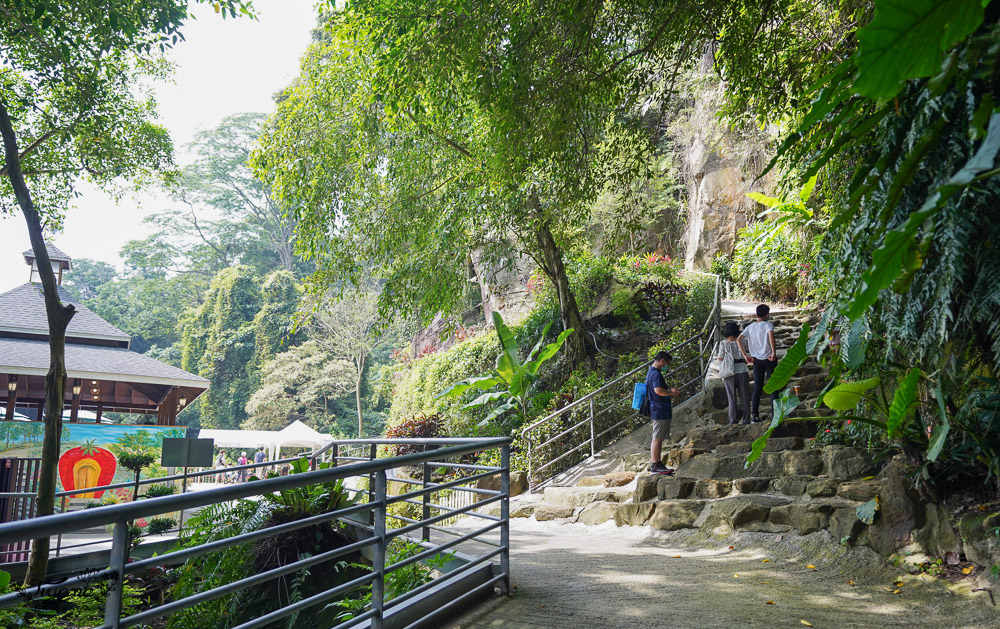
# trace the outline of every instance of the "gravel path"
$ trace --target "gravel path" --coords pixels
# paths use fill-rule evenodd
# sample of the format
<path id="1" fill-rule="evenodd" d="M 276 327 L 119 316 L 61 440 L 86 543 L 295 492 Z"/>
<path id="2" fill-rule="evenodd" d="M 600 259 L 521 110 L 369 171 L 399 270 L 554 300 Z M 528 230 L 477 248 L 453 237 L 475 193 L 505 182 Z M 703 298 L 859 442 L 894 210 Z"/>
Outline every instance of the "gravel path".
<path id="1" fill-rule="evenodd" d="M 985 601 L 954 593 L 928 577 L 904 575 L 902 586 L 894 585 L 901 573 L 868 549 L 840 547 L 824 533 L 805 537 L 756 533 L 715 536 L 696 531 L 667 533 L 644 527 L 589 526 L 517 519 L 511 521 L 513 596 L 488 603 L 448 626 L 452 629 L 512 628 L 593 629 L 611 628 L 686 627 L 913 627 L 1000 628 L 1000 611 Z M 988 597 L 984 591 L 970 597 Z"/>

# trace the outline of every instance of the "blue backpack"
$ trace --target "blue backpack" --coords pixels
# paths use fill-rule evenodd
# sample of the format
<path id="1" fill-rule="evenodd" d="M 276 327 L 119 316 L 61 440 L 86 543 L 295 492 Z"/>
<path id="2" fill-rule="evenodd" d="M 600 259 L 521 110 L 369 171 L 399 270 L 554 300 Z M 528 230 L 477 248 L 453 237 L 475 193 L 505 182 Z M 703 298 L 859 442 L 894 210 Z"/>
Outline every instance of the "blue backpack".
<path id="1" fill-rule="evenodd" d="M 634 389 L 632 407 L 635 410 L 641 415 L 645 417 L 650 417 L 649 402 L 647 392 L 647 385 L 644 383 L 636 383 Z"/>

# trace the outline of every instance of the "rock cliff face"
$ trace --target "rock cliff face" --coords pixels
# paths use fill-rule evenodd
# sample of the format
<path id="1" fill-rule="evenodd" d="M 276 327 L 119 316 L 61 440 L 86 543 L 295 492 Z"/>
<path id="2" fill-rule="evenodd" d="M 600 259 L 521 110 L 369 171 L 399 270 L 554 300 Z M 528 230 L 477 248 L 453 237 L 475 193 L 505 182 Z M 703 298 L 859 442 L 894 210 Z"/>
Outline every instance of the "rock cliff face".
<path id="1" fill-rule="evenodd" d="M 720 253 L 731 253 L 735 245 L 738 230 L 746 225 L 747 212 L 752 210 L 753 203 L 745 196 L 750 190 L 749 182 L 734 159 L 724 155 L 719 148 L 706 145 L 705 139 L 697 135 L 687 154 L 689 168 L 693 175 L 688 182 L 687 228 L 684 245 L 686 269 L 693 270 L 707 269 L 714 257 Z"/>
<path id="2" fill-rule="evenodd" d="M 686 105 L 669 125 L 668 131 L 681 155 L 682 177 L 687 189 L 686 228 L 683 245 L 686 269 L 706 271 L 715 255 L 732 253 L 738 232 L 755 212 L 755 203 L 745 196 L 750 191 L 770 193 L 772 177 L 757 178 L 771 156 L 769 144 L 776 132 L 772 129 L 730 129 L 719 116 L 725 94 L 725 85 L 713 72 L 711 55 L 702 59 L 698 72 L 688 80 L 688 88 L 681 97 Z"/>

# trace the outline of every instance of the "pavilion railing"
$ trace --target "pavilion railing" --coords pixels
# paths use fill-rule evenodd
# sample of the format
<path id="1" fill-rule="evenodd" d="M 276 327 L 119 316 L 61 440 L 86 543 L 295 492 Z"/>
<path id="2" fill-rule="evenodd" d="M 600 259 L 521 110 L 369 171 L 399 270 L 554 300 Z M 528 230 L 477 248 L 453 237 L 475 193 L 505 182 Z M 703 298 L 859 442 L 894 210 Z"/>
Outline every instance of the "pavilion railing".
<path id="1" fill-rule="evenodd" d="M 372 597 L 365 610 L 337 627 L 369 626 L 374 628 L 423 625 L 457 610 L 475 596 L 509 592 L 509 438 L 374 440 L 337 441 L 324 451 L 332 465 L 306 472 L 171 496 L 155 498 L 0 524 L 0 538 L 10 542 L 62 535 L 96 526 L 114 525 L 108 568 L 0 596 L 0 608 L 15 606 L 29 600 L 105 581 L 109 584 L 102 629 L 139 626 L 199 604 L 251 588 L 364 549 L 371 555 L 371 572 L 294 603 L 281 605 L 267 614 L 240 624 L 236 629 L 262 627 L 311 607 L 344 598 L 354 590 L 371 585 Z M 372 479 L 365 502 L 298 520 L 133 561 L 130 556 L 128 525 L 135 519 L 165 512 L 198 508 L 322 483 L 359 478 Z M 122 585 L 126 577 L 224 549 L 289 533 L 302 528 L 336 520 L 347 521 L 364 532 L 357 541 L 337 549 L 308 557 L 229 583 L 122 617 Z M 385 576 L 413 563 L 439 557 L 461 546 L 462 553 L 485 546 L 493 549 L 471 557 L 463 566 L 391 600 L 385 600 Z M 397 468 L 452 469 L 468 475 L 435 483 L 427 475 L 410 483 L 419 487 L 393 496 L 388 490 L 390 471 Z M 376 452 L 379 445 L 409 445 L 426 451 L 339 465 L 339 448 L 363 447 Z M 420 540 L 421 552 L 387 566 L 386 547 L 394 539 Z M 477 496 L 468 506 L 453 508 L 432 502 L 432 496 L 446 490 L 465 492 Z M 400 502 L 420 505 L 421 518 L 395 517 L 404 525 L 394 529 L 386 524 L 394 518 L 387 508 Z M 440 525 L 461 516 L 485 520 L 487 525 L 469 531 L 448 529 Z M 487 451 L 498 451 L 500 466 L 454 462 Z M 443 585 L 469 585 L 461 595 L 437 594 Z M 499 515 L 480 511 L 486 506 L 499 504 Z M 369 514 L 369 525 L 354 520 L 358 514 Z M 451 538 L 445 541 L 430 532 L 444 532 Z M 482 488 L 486 480 L 496 483 L 497 489 Z M 482 566 L 492 566 L 489 577 L 483 577 Z"/>

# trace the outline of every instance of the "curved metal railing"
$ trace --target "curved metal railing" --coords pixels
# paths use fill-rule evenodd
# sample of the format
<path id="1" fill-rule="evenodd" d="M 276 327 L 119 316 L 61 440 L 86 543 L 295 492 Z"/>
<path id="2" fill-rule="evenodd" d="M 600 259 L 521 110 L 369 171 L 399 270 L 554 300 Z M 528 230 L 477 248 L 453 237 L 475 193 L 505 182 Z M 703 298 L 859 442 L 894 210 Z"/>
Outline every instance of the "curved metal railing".
<path id="1" fill-rule="evenodd" d="M 546 485 L 553 477 L 590 457 L 594 457 L 598 451 L 639 427 L 645 420 L 631 406 L 635 375 L 644 374 L 653 361 L 646 361 L 604 385 L 522 429 L 521 436 L 527 446 L 526 462 L 530 487 L 534 490 Z M 677 388 L 685 394 L 692 395 L 700 391 L 710 362 L 709 357 L 719 336 L 721 318 L 720 279 L 712 274 L 715 279 L 713 306 L 700 330 L 688 338 L 667 350 L 676 357 L 685 357 L 684 362 L 673 367 L 664 377 L 671 382 L 681 379 L 682 383 Z"/>

